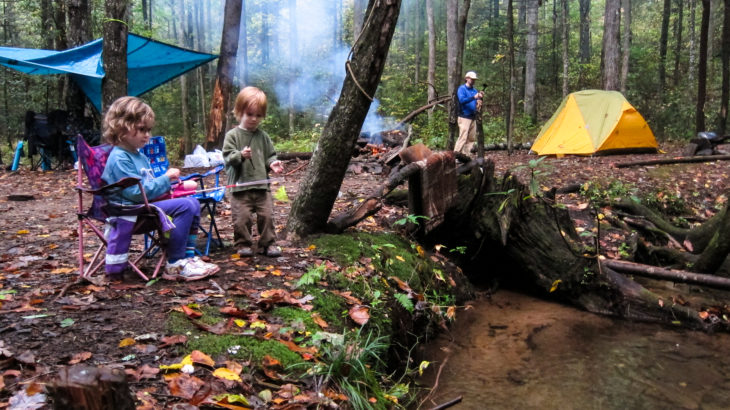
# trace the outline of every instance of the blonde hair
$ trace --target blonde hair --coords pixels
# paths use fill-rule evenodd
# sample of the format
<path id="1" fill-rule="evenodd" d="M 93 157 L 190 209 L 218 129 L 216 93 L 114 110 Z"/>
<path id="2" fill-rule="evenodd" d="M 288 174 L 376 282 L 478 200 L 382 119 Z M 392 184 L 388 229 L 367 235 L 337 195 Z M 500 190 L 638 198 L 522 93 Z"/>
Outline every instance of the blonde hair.
<path id="1" fill-rule="evenodd" d="M 143 122 L 151 128 L 154 124 L 155 120 L 155 115 L 150 106 L 137 97 L 125 96 L 114 101 L 108 109 L 104 117 L 103 124 L 103 136 L 106 141 L 113 145 L 117 145 L 121 142 L 121 138 L 129 133 L 138 123 Z"/>
<path id="2" fill-rule="evenodd" d="M 250 108 L 258 110 L 262 115 L 266 116 L 267 106 L 267 98 L 265 93 L 260 88 L 249 86 L 242 89 L 237 95 L 233 112 L 237 121 L 240 121 L 246 111 Z"/>

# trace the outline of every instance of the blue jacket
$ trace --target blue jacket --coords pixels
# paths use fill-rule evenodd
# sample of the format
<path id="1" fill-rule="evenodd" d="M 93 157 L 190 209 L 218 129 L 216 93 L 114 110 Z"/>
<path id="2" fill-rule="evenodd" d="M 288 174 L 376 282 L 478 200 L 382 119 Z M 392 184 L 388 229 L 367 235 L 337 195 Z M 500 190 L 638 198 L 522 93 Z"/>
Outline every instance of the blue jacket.
<path id="1" fill-rule="evenodd" d="M 146 195 L 150 201 L 170 191 L 171 185 L 170 179 L 165 175 L 154 177 L 151 166 L 147 157 L 136 151 L 132 153 L 116 145 L 112 150 L 109 156 L 103 173 L 101 178 L 108 184 L 113 183 L 125 177 L 133 177 L 140 178 Z M 109 201 L 119 204 L 127 205 L 143 203 L 142 195 L 138 186 L 134 185 L 116 194 L 110 195 Z"/>
<path id="2" fill-rule="evenodd" d="M 460 111 L 458 116 L 469 119 L 474 119 L 476 111 L 477 106 L 476 101 L 476 96 L 478 92 L 475 88 L 469 87 L 465 84 L 462 84 L 457 91 L 457 96 L 459 103 Z"/>

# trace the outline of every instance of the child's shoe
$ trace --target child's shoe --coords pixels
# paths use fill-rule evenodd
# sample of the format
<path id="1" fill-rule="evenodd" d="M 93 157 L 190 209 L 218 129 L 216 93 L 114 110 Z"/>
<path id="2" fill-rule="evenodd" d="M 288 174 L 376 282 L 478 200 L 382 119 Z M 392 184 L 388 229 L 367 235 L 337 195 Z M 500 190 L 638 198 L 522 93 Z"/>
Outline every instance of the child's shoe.
<path id="1" fill-rule="evenodd" d="M 251 247 L 249 247 L 245 246 L 245 247 L 240 248 L 237 252 L 240 257 L 248 257 L 253 256 L 253 251 Z"/>
<path id="2" fill-rule="evenodd" d="M 190 281 L 203 279 L 216 273 L 220 269 L 217 265 L 205 262 L 196 257 L 197 258 L 191 258 L 181 259 L 173 263 L 168 263 L 166 266 L 165 273 L 162 275 L 163 279 L 170 280 L 175 280 Z"/>
<path id="3" fill-rule="evenodd" d="M 266 256 L 273 257 L 278 257 L 282 255 L 282 252 L 280 247 L 275 245 L 270 245 L 266 247 L 264 252 Z"/>

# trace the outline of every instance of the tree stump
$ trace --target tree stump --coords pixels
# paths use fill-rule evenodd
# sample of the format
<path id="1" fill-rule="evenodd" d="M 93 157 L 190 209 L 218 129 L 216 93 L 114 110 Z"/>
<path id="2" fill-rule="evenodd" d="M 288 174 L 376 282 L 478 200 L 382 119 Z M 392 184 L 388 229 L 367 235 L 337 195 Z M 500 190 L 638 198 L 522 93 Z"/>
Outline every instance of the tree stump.
<path id="1" fill-rule="evenodd" d="M 108 409 L 123 410 L 135 410 L 135 404 L 127 383 L 125 374 L 122 370 L 99 367 L 92 367 L 84 365 L 77 365 L 62 369 L 59 373 L 58 379 L 49 388 L 50 394 L 53 400 L 53 409 L 76 410 L 104 410 Z"/>

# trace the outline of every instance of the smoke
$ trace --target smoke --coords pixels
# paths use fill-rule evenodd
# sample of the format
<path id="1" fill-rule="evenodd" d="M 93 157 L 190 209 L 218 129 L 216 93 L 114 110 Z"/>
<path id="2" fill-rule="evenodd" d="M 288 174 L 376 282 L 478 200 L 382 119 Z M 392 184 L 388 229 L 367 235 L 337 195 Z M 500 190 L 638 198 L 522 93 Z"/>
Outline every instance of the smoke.
<path id="1" fill-rule="evenodd" d="M 350 52 L 351 45 L 334 40 L 345 28 L 353 26 L 333 17 L 335 3 L 330 0 L 318 0 L 296 1 L 296 9 L 293 16 L 287 2 L 281 2 L 282 7 L 278 9 L 276 17 L 272 18 L 270 27 L 277 32 L 273 34 L 278 44 L 279 55 L 271 55 L 272 61 L 277 61 L 263 72 L 256 59 L 249 58 L 249 71 L 252 75 L 262 78 L 272 78 L 271 70 L 277 70 L 274 74 L 273 90 L 280 106 L 287 107 L 292 106 L 295 111 L 312 114 L 323 119 L 329 115 L 339 96 L 346 73 L 346 62 Z M 382 131 L 389 124 L 376 112 L 379 104 L 376 99 L 371 106 L 362 131 Z M 351 19 L 352 2 L 346 1 L 343 6 L 345 10 L 340 14 Z M 295 30 L 296 37 L 296 48 L 292 50 L 290 39 Z M 290 83 L 293 94 L 290 101 Z M 254 14 L 250 19 L 257 19 Z"/>

